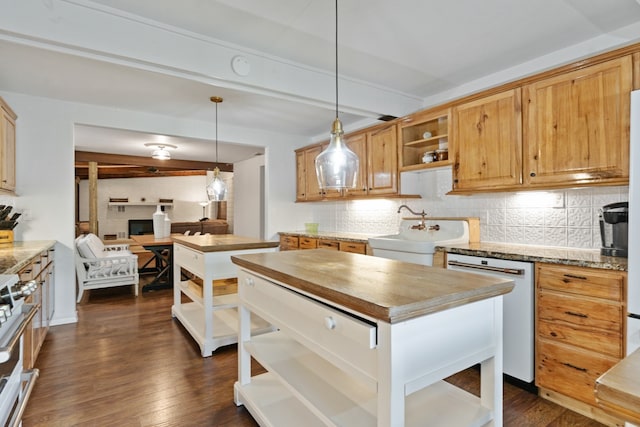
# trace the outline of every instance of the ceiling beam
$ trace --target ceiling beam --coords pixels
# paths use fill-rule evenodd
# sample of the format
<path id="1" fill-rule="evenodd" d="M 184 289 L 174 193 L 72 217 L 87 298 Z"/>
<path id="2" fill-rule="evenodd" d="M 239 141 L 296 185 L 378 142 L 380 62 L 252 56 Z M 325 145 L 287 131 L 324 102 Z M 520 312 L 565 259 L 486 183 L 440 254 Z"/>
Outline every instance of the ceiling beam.
<path id="1" fill-rule="evenodd" d="M 175 159 L 165 160 L 157 160 L 149 157 L 120 155 L 116 154 L 88 152 L 84 151 L 75 151 L 75 162 L 89 162 L 93 161 L 99 164 L 122 165 L 129 165 L 186 170 L 213 170 L 217 167 L 224 172 L 233 172 L 233 164 L 225 163 L 196 161 Z"/>

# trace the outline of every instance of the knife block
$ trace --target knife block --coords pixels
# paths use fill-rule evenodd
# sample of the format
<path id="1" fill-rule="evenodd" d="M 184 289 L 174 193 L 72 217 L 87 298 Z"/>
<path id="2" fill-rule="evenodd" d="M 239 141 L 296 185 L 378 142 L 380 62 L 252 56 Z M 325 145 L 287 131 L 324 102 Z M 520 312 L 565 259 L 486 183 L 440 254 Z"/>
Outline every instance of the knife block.
<path id="1" fill-rule="evenodd" d="M 12 230 L 0 230 L 0 243 L 12 243 L 14 240 L 14 234 Z"/>

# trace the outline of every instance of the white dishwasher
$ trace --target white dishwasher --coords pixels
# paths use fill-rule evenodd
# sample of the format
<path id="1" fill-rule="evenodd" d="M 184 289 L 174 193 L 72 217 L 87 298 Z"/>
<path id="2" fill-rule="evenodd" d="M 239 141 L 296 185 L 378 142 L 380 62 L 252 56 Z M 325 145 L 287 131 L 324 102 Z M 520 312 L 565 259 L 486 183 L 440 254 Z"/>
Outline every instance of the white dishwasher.
<path id="1" fill-rule="evenodd" d="M 526 383 L 532 383 L 534 379 L 534 276 L 533 263 L 447 253 L 447 269 L 456 270 L 514 280 L 515 284 L 513 291 L 505 295 L 503 299 L 503 372 L 508 375 Z"/>

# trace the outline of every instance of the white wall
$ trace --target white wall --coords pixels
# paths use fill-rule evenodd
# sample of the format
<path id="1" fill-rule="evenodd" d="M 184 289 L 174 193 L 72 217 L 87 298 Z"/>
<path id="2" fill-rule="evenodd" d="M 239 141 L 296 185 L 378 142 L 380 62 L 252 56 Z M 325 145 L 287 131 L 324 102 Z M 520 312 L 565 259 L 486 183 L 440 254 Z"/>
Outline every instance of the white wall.
<path id="1" fill-rule="evenodd" d="M 16 156 L 17 168 L 17 195 L 14 205 L 25 213 L 16 229 L 16 240 L 56 240 L 56 287 L 54 324 L 77 322 L 75 299 L 76 291 L 73 251 L 75 208 L 74 156 L 73 133 L 74 125 L 78 123 L 205 139 L 214 132 L 213 124 L 115 109 L 30 96 L 8 92 L 0 92 L 18 116 Z M 306 212 L 306 208 L 295 205 L 295 163 L 294 148 L 309 143 L 298 136 L 277 134 L 245 128 L 226 126 L 219 136 L 221 140 L 266 146 L 266 190 L 269 196 L 266 202 L 267 237 L 277 238 L 277 231 L 288 228 L 287 217 L 298 216 L 297 211 Z"/>
<path id="2" fill-rule="evenodd" d="M 243 236 L 259 238 L 264 238 L 264 184 L 262 174 L 263 167 L 265 163 L 265 156 L 257 156 L 244 161 L 234 164 L 234 173 L 235 177 L 234 182 L 235 190 L 234 205 L 234 233 Z"/>
<path id="3" fill-rule="evenodd" d="M 199 203 L 207 200 L 206 191 L 207 175 L 195 176 L 101 179 L 97 186 L 99 234 L 101 238 L 106 234 L 115 234 L 120 238 L 126 237 L 129 219 L 150 219 L 157 206 L 130 206 L 122 207 L 114 206 L 108 207 L 110 197 L 127 197 L 131 203 L 141 202 L 143 198 L 147 202 L 157 201 L 161 198 L 173 200 L 173 206 L 165 209 L 172 222 L 197 221 L 203 216 L 203 210 Z M 80 221 L 88 221 L 89 216 L 88 193 L 88 180 L 81 180 L 80 185 L 79 198 L 80 202 L 79 207 Z"/>

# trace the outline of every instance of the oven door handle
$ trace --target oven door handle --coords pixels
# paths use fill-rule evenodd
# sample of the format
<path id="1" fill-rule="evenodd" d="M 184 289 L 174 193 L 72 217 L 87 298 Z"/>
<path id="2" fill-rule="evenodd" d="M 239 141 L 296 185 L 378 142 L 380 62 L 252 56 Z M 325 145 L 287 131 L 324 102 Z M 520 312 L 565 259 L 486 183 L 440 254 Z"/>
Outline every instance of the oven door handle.
<path id="1" fill-rule="evenodd" d="M 25 410 L 32 391 L 35 385 L 37 379 L 39 375 L 39 370 L 34 368 L 23 372 L 21 378 L 22 381 L 28 381 L 26 387 L 24 388 L 22 398 L 19 404 L 19 407 L 17 408 L 11 421 L 8 425 L 10 427 L 19 427 Z"/>
<path id="2" fill-rule="evenodd" d="M 19 343 L 22 336 L 27 326 L 31 321 L 34 317 L 40 308 L 40 304 L 32 304 L 31 308 L 5 347 L 0 347 L 0 363 L 4 363 L 10 359 L 15 346 Z"/>
<path id="3" fill-rule="evenodd" d="M 511 268 L 501 267 L 497 267 L 485 265 L 480 265 L 455 261 L 448 261 L 448 265 L 451 266 L 470 269 L 475 269 L 494 272 L 520 276 L 524 274 L 524 269 Z"/>

